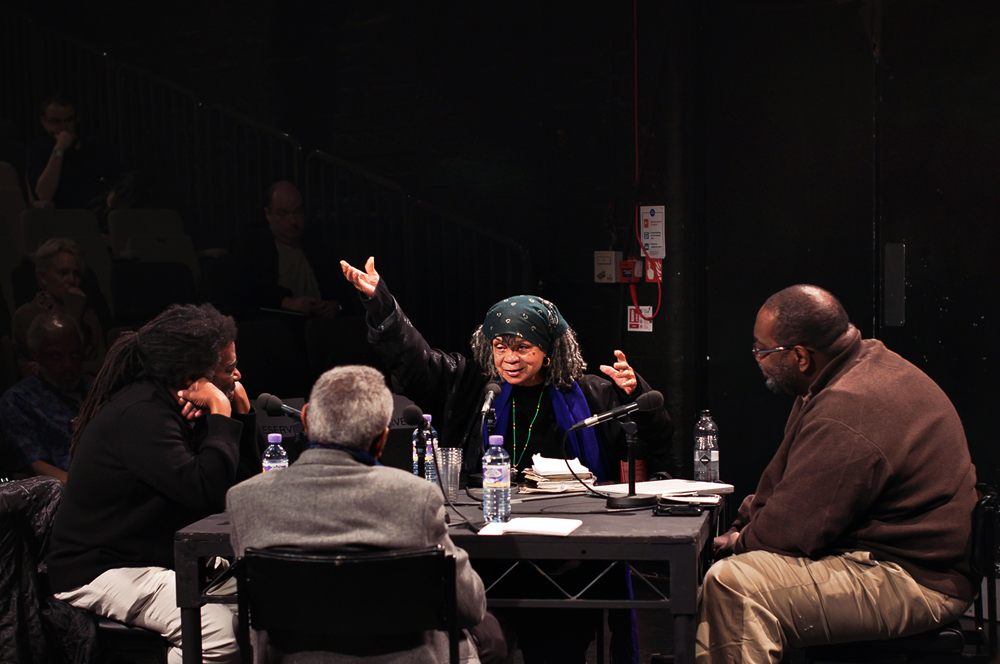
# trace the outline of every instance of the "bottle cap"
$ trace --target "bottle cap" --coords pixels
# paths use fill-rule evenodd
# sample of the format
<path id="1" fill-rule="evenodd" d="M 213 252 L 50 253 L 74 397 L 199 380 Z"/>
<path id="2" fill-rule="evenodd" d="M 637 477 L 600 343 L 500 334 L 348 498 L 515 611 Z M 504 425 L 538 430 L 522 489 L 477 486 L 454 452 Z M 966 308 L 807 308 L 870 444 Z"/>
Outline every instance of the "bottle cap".
<path id="1" fill-rule="evenodd" d="M 267 442 L 270 444 L 282 444 L 282 435 L 279 433 L 271 433 L 267 435 Z"/>
<path id="2" fill-rule="evenodd" d="M 502 446 L 504 442 L 503 435 L 490 435 L 488 441 L 490 446 L 495 446 L 493 445 Z"/>
<path id="3" fill-rule="evenodd" d="M 423 414 L 423 418 L 429 423 L 433 422 L 432 421 L 432 415 L 430 414 Z"/>

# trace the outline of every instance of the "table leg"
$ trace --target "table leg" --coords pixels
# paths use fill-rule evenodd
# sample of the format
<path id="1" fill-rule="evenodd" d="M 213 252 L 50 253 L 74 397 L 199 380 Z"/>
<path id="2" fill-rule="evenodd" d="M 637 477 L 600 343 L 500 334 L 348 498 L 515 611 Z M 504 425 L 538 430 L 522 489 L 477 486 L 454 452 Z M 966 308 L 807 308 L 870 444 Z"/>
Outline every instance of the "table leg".
<path id="1" fill-rule="evenodd" d="M 200 664 L 202 660 L 202 643 L 200 606 L 181 608 L 182 648 L 182 658 L 183 664 Z"/>
<path id="2" fill-rule="evenodd" d="M 694 652 L 694 642 L 695 636 L 693 628 L 693 616 L 684 614 L 675 614 L 673 621 L 673 633 L 675 660 L 675 664 L 694 664 L 695 659 Z"/>

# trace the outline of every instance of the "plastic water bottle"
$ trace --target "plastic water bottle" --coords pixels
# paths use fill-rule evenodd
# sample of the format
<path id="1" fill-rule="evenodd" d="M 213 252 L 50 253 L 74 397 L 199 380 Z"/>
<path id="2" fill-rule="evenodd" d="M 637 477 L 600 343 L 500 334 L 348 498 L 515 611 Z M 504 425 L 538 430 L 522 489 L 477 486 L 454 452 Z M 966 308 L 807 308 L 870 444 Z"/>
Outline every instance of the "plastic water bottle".
<path id="1" fill-rule="evenodd" d="M 708 410 L 702 410 L 694 430 L 694 477 L 695 481 L 719 482 L 719 462 L 718 429 Z"/>
<path id="2" fill-rule="evenodd" d="M 287 453 L 281 444 L 282 438 L 281 433 L 272 433 L 267 436 L 268 445 L 262 457 L 262 464 L 264 472 L 276 469 L 285 468 L 289 465 L 289 462 Z"/>
<path id="3" fill-rule="evenodd" d="M 424 428 L 424 444 L 425 450 L 424 477 L 429 481 L 438 485 L 436 461 L 436 455 L 438 448 L 438 437 L 436 432 L 431 423 L 433 417 L 429 414 L 422 415 L 428 424 Z"/>
<path id="4" fill-rule="evenodd" d="M 437 483 L 437 476 L 434 452 L 438 447 L 437 433 L 431 424 L 432 418 L 431 414 L 422 414 L 427 424 L 423 427 L 414 428 L 412 440 L 413 474 L 424 477 L 430 481 Z"/>
<path id="5" fill-rule="evenodd" d="M 489 445 L 483 456 L 483 509 L 485 522 L 508 522 L 510 517 L 510 458 L 503 445 L 503 436 L 494 435 L 489 437 Z"/>
<path id="6" fill-rule="evenodd" d="M 412 471 L 414 475 L 424 477 L 423 466 L 424 462 L 425 446 L 422 427 L 415 427 L 412 436 L 412 462 L 413 464 Z"/>

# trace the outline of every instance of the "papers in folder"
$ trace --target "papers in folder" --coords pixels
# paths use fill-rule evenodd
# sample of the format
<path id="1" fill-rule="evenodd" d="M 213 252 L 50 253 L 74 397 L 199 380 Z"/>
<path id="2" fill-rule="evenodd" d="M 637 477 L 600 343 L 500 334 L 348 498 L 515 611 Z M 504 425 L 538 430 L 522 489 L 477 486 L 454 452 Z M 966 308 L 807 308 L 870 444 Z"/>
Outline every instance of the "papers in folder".
<path id="1" fill-rule="evenodd" d="M 569 460 L 569 468 L 567 466 L 567 460 L 561 459 L 547 458 L 536 454 L 532 456 L 532 467 L 524 470 L 525 484 L 518 489 L 524 493 L 540 492 L 545 493 L 557 493 L 583 491 L 587 489 L 578 481 L 582 480 L 588 484 L 592 484 L 594 477 L 592 473 L 576 459 Z M 575 472 L 579 480 L 575 478 L 568 468 Z"/>
<path id="2" fill-rule="evenodd" d="M 734 492 L 733 484 L 695 481 L 678 479 L 636 482 L 636 493 L 643 495 L 658 495 L 661 499 L 674 498 L 704 494 L 725 494 Z M 599 489 L 609 493 L 627 495 L 628 491 L 628 484 L 617 484 L 615 485 L 601 485 Z"/>
<path id="3" fill-rule="evenodd" d="M 479 535 L 497 535 L 510 533 L 565 536 L 572 532 L 583 523 L 578 519 L 571 519 L 544 517 L 517 517 L 505 523 L 495 522 L 489 523 L 479 531 Z"/>

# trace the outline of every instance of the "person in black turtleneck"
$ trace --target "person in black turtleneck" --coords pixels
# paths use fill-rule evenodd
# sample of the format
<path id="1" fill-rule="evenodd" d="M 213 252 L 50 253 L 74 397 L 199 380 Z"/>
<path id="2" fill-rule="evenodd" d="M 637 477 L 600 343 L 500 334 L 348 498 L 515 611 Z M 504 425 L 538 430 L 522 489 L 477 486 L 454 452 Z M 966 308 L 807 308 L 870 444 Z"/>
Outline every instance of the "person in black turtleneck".
<path id="1" fill-rule="evenodd" d="M 472 336 L 472 358 L 431 348 L 402 312 L 369 258 L 363 272 L 341 260 L 344 275 L 361 293 L 369 330 L 369 339 L 386 364 L 402 394 L 436 416 L 442 447 L 463 447 L 467 471 L 475 469 L 484 448 L 479 413 L 488 380 L 501 381 L 502 389 L 493 404 L 497 415 L 496 432 L 502 434 L 513 466 L 520 470 L 531 466 L 533 454 L 556 458 L 577 458 L 600 480 L 620 481 L 619 461 L 628 459 L 624 430 L 616 420 L 569 433 L 563 452 L 562 436 L 576 422 L 635 400 L 652 388 L 630 367 L 623 352 L 615 350 L 616 362 L 599 367 L 608 378 L 584 373 L 586 367 L 574 332 L 553 303 L 534 295 L 518 295 L 494 304 Z M 582 662 L 599 620 L 588 612 L 517 610 L 507 616 L 514 624 L 525 664 Z M 667 454 L 674 427 L 664 407 L 632 414 L 638 430 L 635 458 L 655 458 Z M 614 661 L 633 662 L 638 653 L 625 625 L 612 633 L 612 650 L 619 654 Z"/>

